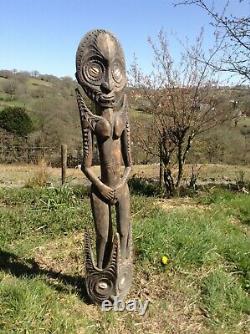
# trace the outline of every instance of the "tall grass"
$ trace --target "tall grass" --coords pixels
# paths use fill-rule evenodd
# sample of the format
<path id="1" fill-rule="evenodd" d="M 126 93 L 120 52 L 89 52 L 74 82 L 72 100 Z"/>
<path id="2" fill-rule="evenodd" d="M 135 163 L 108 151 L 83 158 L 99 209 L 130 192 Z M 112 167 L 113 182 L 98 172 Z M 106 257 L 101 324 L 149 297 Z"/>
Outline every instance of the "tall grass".
<path id="1" fill-rule="evenodd" d="M 35 171 L 34 175 L 29 179 L 28 180 L 25 185 L 27 187 L 32 187 L 30 188 L 37 187 L 43 187 L 47 185 L 49 181 L 49 174 L 47 166 L 47 163 L 44 158 L 43 158 L 38 161 L 37 168 Z"/>

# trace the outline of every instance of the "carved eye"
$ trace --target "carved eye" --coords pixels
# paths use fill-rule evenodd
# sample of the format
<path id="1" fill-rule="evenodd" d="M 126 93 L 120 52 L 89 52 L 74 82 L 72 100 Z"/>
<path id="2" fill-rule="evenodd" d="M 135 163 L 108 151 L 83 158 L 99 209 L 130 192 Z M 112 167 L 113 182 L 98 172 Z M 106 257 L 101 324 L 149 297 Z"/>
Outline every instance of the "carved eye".
<path id="1" fill-rule="evenodd" d="M 99 63 L 95 62 L 91 62 L 87 64 L 86 64 L 84 68 L 84 72 L 87 79 L 91 81 L 100 81 L 102 77 L 103 73 L 103 69 L 101 65 Z"/>
<path id="2" fill-rule="evenodd" d="M 117 83 L 120 83 L 122 81 L 123 75 L 121 68 L 121 66 L 117 63 L 116 62 L 113 66 L 112 73 L 112 75 L 114 79 Z"/>

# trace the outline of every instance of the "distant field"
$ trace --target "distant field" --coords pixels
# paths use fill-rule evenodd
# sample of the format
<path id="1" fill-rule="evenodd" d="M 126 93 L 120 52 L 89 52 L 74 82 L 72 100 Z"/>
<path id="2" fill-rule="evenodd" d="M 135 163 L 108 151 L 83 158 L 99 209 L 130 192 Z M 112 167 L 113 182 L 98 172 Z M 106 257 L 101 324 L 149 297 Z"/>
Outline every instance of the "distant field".
<path id="1" fill-rule="evenodd" d="M 240 173 L 243 173 L 245 181 L 250 181 L 250 166 L 221 165 L 217 164 L 205 164 L 203 165 L 197 165 L 197 168 L 201 167 L 198 180 L 201 182 L 211 182 L 215 181 L 222 182 L 228 181 L 235 182 L 239 177 Z M 29 181 L 41 172 L 41 166 L 33 165 L 14 165 L 16 164 L 5 165 L 1 164 L 0 167 L 0 187 L 22 187 L 29 183 Z M 152 164 L 150 165 L 134 165 L 131 175 L 132 176 L 151 178 L 158 178 L 159 174 L 159 164 Z M 67 171 L 67 175 L 66 182 L 70 184 L 77 184 L 86 183 L 87 181 L 82 172 L 77 168 L 69 168 Z M 61 172 L 60 168 L 46 167 L 46 172 L 48 175 L 48 182 L 54 185 L 60 185 Z M 189 179 L 191 172 L 191 165 L 186 165 L 184 173 L 184 181 Z M 95 166 L 94 168 L 97 174 L 99 173 L 99 167 Z"/>

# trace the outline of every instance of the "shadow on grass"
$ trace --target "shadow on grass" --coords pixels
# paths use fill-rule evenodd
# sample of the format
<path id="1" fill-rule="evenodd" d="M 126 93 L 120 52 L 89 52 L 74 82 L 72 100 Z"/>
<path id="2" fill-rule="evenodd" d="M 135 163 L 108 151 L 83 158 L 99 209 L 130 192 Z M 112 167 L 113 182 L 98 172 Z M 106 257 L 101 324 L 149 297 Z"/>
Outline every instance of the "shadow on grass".
<path id="1" fill-rule="evenodd" d="M 11 274 L 16 277 L 21 278 L 34 278 L 38 276 L 46 276 L 41 278 L 51 287 L 60 292 L 69 293 L 69 287 L 70 285 L 77 294 L 86 304 L 90 304 L 90 300 L 87 294 L 85 282 L 85 278 L 81 276 L 73 276 L 54 271 L 41 268 L 37 262 L 33 259 L 29 259 L 25 260 L 12 253 L 0 249 L 0 270 Z M 53 283 L 53 279 L 57 281 Z M 57 284 L 61 282 L 63 284 Z"/>

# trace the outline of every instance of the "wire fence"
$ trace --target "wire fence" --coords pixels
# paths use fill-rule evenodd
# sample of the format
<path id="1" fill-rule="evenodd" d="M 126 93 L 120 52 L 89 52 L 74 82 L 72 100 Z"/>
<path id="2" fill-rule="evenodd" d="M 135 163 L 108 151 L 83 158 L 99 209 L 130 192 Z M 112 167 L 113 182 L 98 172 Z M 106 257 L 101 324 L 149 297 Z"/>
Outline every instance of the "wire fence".
<path id="1" fill-rule="evenodd" d="M 40 160 L 45 160 L 47 164 L 53 167 L 61 167 L 61 151 L 60 147 L 38 146 L 14 145 L 2 145 L 0 141 L 0 164 L 10 164 L 14 163 L 27 164 L 38 164 Z M 73 168 L 80 164 L 82 160 L 82 151 L 75 150 L 72 152 L 68 152 L 67 161 L 67 165 L 69 168 Z"/>

